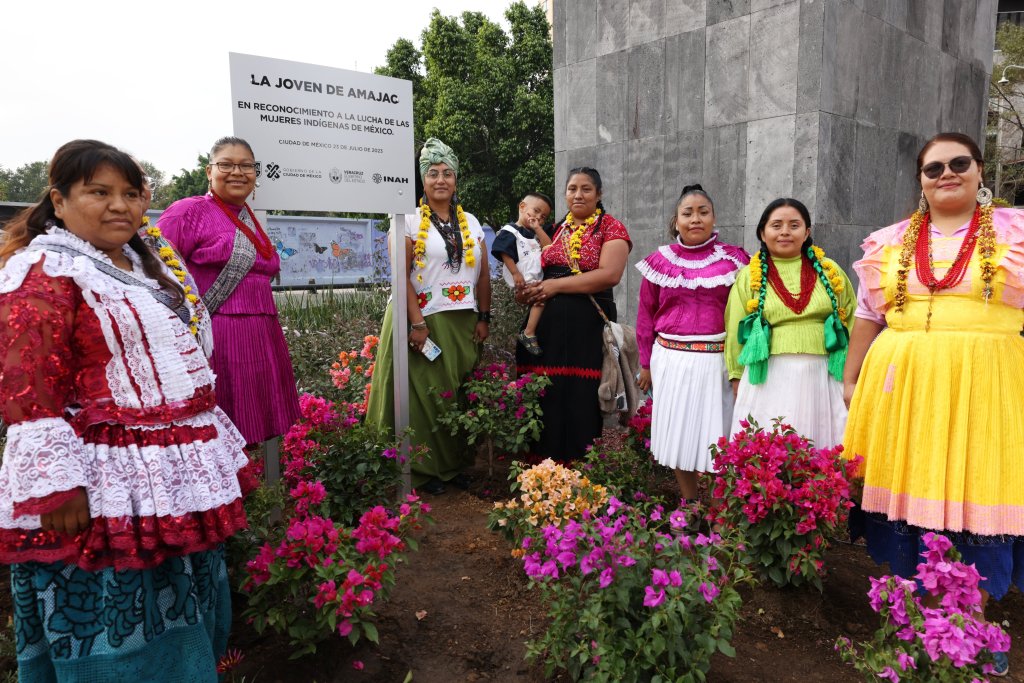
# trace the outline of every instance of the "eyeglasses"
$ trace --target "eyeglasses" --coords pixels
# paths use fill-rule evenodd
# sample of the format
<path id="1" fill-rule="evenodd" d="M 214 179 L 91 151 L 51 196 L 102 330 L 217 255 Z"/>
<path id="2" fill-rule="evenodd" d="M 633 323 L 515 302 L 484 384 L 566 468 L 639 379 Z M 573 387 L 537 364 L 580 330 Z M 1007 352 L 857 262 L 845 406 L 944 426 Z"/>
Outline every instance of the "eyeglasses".
<path id="1" fill-rule="evenodd" d="M 425 175 L 425 177 L 435 181 L 438 177 L 442 177 L 447 180 L 450 180 L 456 177 L 455 172 L 449 169 L 444 170 L 443 172 L 437 169 L 430 169 Z"/>
<path id="2" fill-rule="evenodd" d="M 946 166 L 954 173 L 961 174 L 967 171 L 974 160 L 971 156 L 957 156 L 946 163 L 937 161 L 927 164 L 921 168 L 921 172 L 928 178 L 933 180 L 939 178 L 943 173 Z"/>
<path id="3" fill-rule="evenodd" d="M 223 173 L 230 173 L 237 167 L 242 174 L 250 175 L 255 173 L 256 165 L 248 162 L 242 163 L 233 163 L 231 162 L 222 161 L 210 163 Z"/>

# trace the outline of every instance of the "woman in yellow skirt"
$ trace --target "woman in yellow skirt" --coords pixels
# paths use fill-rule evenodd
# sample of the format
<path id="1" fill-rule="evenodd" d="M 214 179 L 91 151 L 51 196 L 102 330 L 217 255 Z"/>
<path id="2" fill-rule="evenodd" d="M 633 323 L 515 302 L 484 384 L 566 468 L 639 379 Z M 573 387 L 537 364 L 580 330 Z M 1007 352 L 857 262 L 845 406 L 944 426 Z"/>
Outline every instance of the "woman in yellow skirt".
<path id="1" fill-rule="evenodd" d="M 991 192 L 982 186 L 982 155 L 973 139 L 959 133 L 942 133 L 929 140 L 918 156 L 918 178 L 922 188 L 920 208 L 908 219 L 871 234 L 863 244 L 864 258 L 853 265 L 860 279 L 857 313 L 844 373 L 844 389 L 850 408 L 845 440 L 846 457 L 862 456 L 864 532 L 871 556 L 902 576 L 913 577 L 921 548 L 920 536 L 932 529 L 951 538 L 967 563 L 977 564 L 985 594 L 1000 599 L 1012 584 L 1024 586 L 1024 368 L 1024 213 L 1010 209 L 993 209 Z"/>

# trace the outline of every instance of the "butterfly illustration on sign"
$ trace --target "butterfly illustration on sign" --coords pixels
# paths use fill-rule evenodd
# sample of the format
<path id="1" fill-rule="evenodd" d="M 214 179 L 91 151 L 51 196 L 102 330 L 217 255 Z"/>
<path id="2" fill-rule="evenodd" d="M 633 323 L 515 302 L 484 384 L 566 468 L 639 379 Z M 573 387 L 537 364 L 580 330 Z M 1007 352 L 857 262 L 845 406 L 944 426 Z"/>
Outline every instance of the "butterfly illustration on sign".
<path id="1" fill-rule="evenodd" d="M 326 251 L 328 247 L 324 246 L 322 246 L 314 242 L 313 247 L 316 253 L 318 254 L 322 254 Z"/>
<path id="2" fill-rule="evenodd" d="M 277 240 L 276 245 L 276 249 L 279 255 L 281 260 L 284 261 L 298 253 L 296 249 L 289 247 L 285 247 L 281 240 Z"/>
<path id="3" fill-rule="evenodd" d="M 332 251 L 332 255 L 336 258 L 340 258 L 351 253 L 353 249 L 347 248 L 342 248 L 336 241 L 332 241 L 331 244 Z"/>

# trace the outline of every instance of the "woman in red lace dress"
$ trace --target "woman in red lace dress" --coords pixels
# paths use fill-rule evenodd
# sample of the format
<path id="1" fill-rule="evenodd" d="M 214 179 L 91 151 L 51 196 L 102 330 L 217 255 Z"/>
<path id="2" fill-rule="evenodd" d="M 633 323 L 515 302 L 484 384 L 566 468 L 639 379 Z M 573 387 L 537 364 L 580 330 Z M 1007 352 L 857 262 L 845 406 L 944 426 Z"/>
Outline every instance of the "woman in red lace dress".
<path id="1" fill-rule="evenodd" d="M 231 613 L 222 542 L 245 524 L 237 473 L 246 463 L 243 438 L 215 403 L 212 375 L 200 342 L 199 312 L 160 257 L 147 248 L 137 233 L 148 203 L 141 169 L 131 157 L 104 143 L 81 139 L 60 147 L 50 164 L 48 196 L 10 222 L 0 252 L 0 353 L 0 414 L 9 427 L 0 475 L 0 561 L 10 564 L 19 676 L 22 681 L 105 680 L 217 681 L 216 658 L 225 648 Z"/>

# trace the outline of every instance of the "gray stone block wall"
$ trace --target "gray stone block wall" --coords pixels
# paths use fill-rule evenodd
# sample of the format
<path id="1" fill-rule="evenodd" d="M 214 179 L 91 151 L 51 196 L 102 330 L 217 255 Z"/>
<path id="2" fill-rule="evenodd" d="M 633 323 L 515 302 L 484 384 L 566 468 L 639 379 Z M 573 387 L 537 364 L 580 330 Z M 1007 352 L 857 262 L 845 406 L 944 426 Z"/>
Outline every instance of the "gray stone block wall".
<path id="1" fill-rule="evenodd" d="M 634 241 L 629 267 L 616 295 L 623 320 L 634 320 L 640 276 L 631 265 L 667 240 L 667 223 L 682 185 L 700 181 L 715 200 L 718 228 L 725 240 L 755 248 L 754 227 L 766 203 L 778 196 L 795 196 L 811 208 L 816 241 L 846 267 L 860 255 L 859 244 L 868 232 L 906 216 L 916 203 L 917 187 L 913 160 L 925 139 L 942 130 L 964 131 L 982 142 L 997 0 L 555 0 L 553 13 L 557 210 L 563 216 L 565 171 L 586 164 L 599 168 L 605 181 L 605 207 L 628 226 Z"/>

